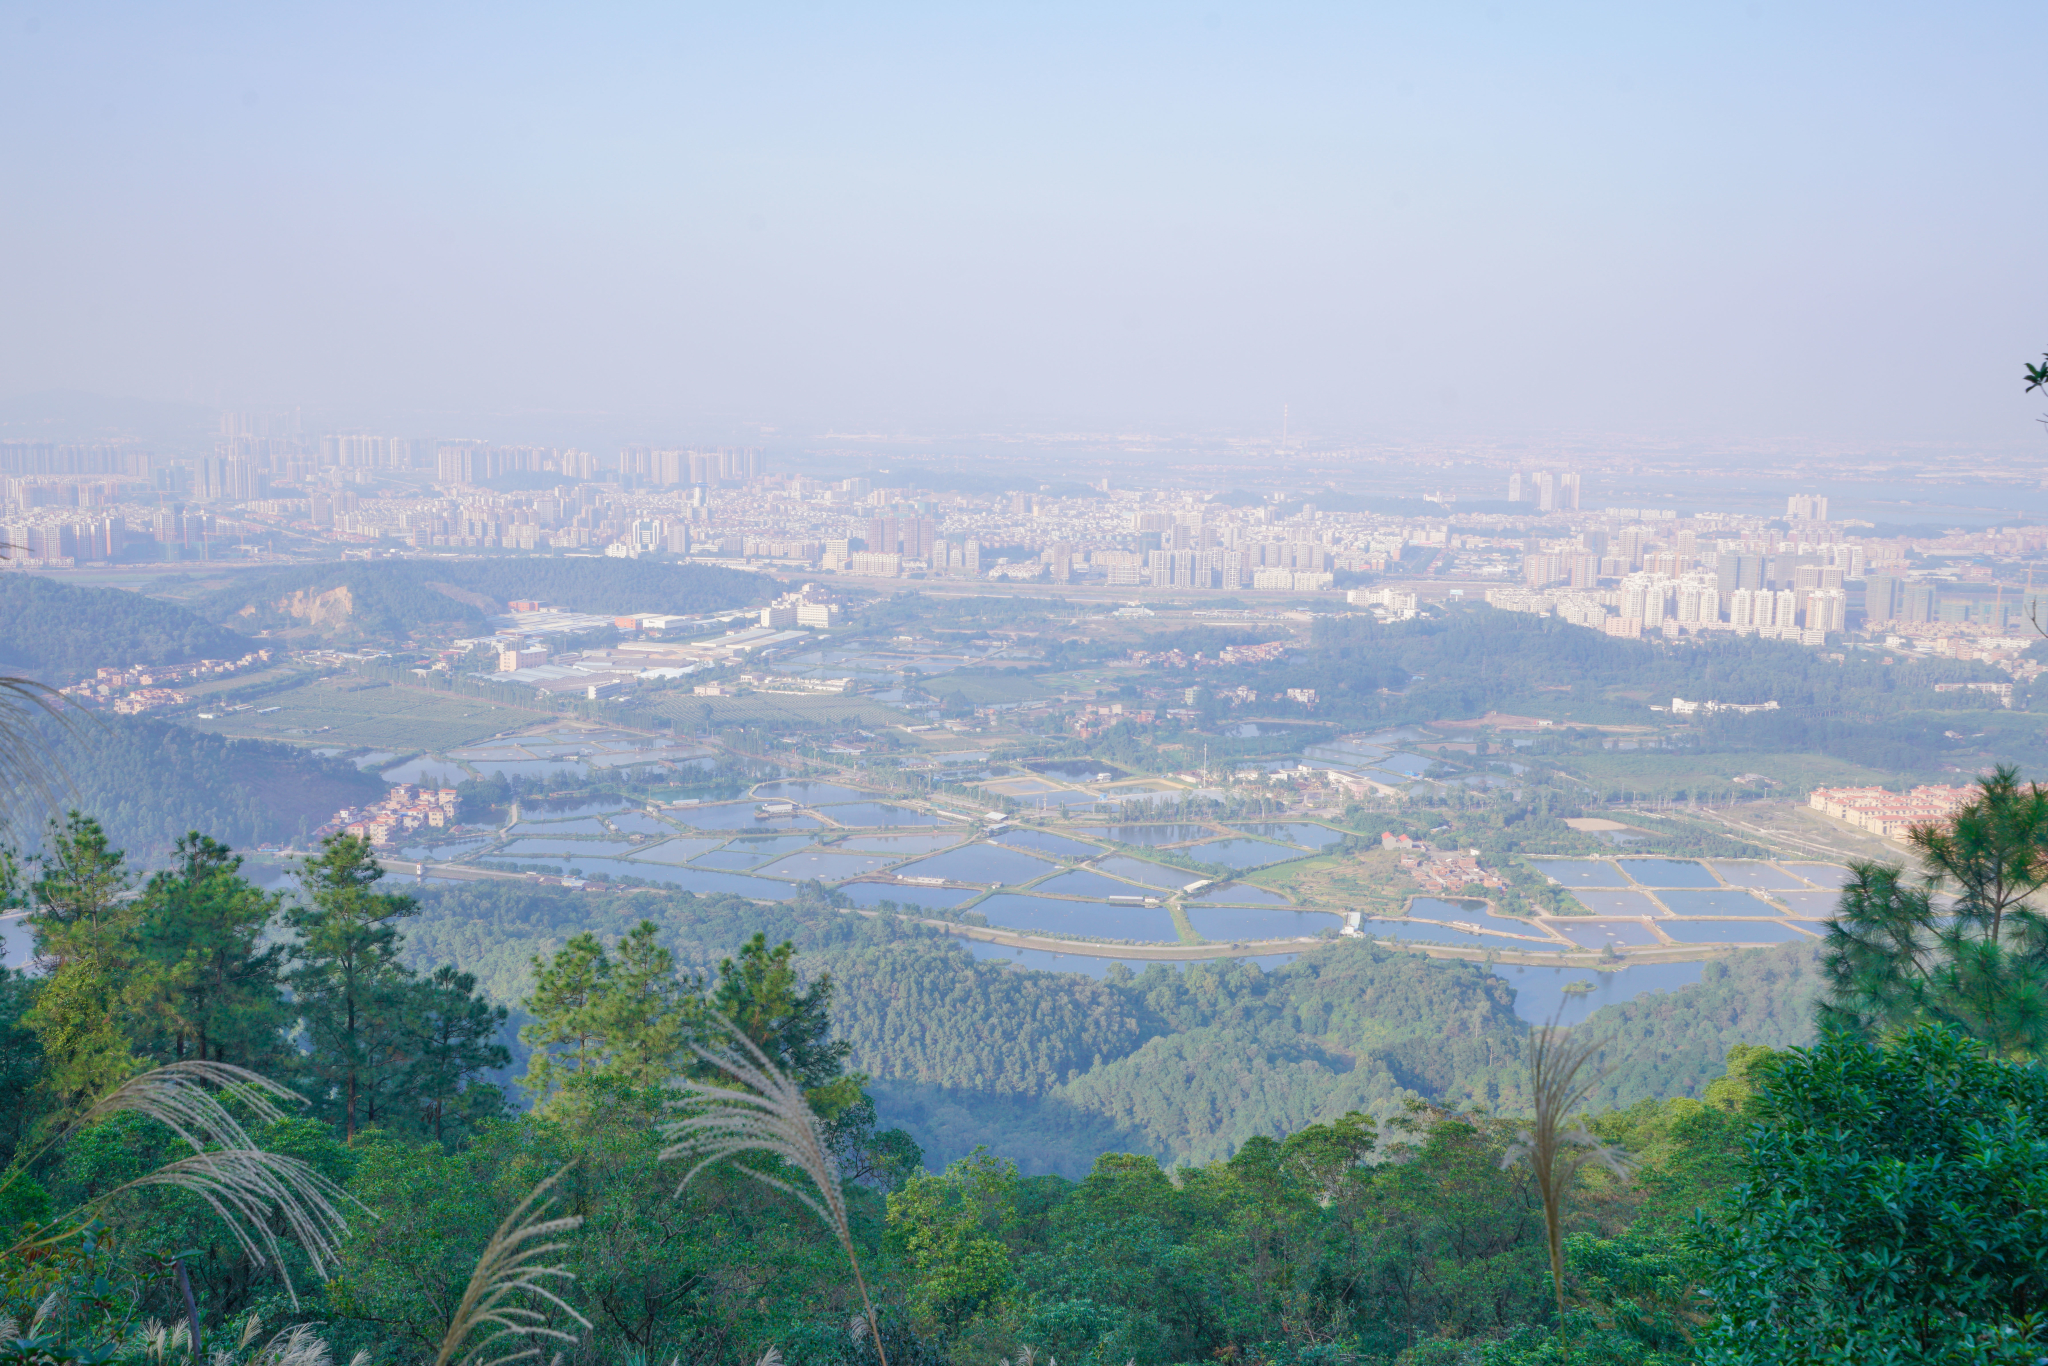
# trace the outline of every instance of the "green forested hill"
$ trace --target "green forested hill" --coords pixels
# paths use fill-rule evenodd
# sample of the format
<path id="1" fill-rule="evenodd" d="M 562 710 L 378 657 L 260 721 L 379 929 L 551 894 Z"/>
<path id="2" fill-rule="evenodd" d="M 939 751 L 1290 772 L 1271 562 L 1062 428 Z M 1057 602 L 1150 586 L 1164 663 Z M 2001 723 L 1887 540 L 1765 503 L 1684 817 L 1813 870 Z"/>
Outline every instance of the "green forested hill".
<path id="1" fill-rule="evenodd" d="M 607 614 L 712 612 L 750 606 L 766 600 L 777 586 L 764 576 L 727 568 L 592 556 L 565 557 L 523 556 L 488 560 L 407 560 L 299 566 L 269 573 L 243 575 L 197 600 L 196 609 L 214 621 L 269 627 L 315 624 L 334 639 L 402 640 L 418 629 L 438 626 L 481 631 L 489 614 L 503 611 L 508 600 L 531 599 L 569 610 Z"/>
<path id="2" fill-rule="evenodd" d="M 830 972 L 838 985 L 833 1018 L 890 1123 L 910 1129 L 934 1166 L 984 1143 L 1031 1171 L 1081 1174 L 1101 1151 L 1141 1151 L 1175 1163 L 1225 1157 L 1254 1135 L 1280 1135 L 1357 1108 L 1389 1119 L 1413 1096 L 1448 1106 L 1522 1107 L 1522 1023 L 1513 1013 L 1509 983 L 1478 966 L 1353 943 L 1332 944 L 1271 973 L 1231 960 L 1115 975 L 1107 982 L 980 961 L 938 931 L 814 906 L 772 907 L 684 893 L 590 893 L 506 883 L 423 888 L 423 913 L 407 925 L 408 952 L 420 967 L 456 962 L 499 999 L 516 1004 L 529 990 L 528 962 L 584 929 L 617 935 L 641 918 L 655 919 L 682 962 L 706 970 L 756 931 L 795 941 L 809 970 Z M 1613 1037 L 1602 1104 L 1697 1092 L 1718 1074 L 1729 1043 L 1803 1043 L 1809 1032 L 1813 946 L 1792 944 L 1709 966 L 1705 983 L 1600 1011 L 1592 1027 Z"/>
<path id="3" fill-rule="evenodd" d="M 1356 614 L 1318 620 L 1310 642 L 1278 661 L 1216 669 L 1202 680 L 1217 691 L 1239 683 L 1259 689 L 1314 687 L 1319 701 L 1302 715 L 1353 730 L 1531 708 L 1539 715 L 1594 724 L 1657 722 L 1649 704 L 1678 696 L 1778 701 L 1776 713 L 1698 718 L 1689 754 L 1767 750 L 1818 753 L 1889 772 L 1934 775 L 1947 763 L 1969 772 L 1988 760 L 2048 761 L 2039 730 L 1978 692 L 1934 692 L 1935 684 L 2006 677 L 1982 662 L 1926 659 L 1886 664 L 1882 655 L 1853 650 L 1835 658 L 1791 643 L 1724 633 L 1676 644 L 1615 638 L 1552 618 L 1474 606 L 1389 625 Z M 1553 734 L 1537 745 L 1569 745 L 1567 737 Z"/>
<path id="4" fill-rule="evenodd" d="M 72 790 L 58 794 L 64 801 L 101 820 L 116 846 L 126 849 L 133 860 L 147 861 L 165 852 L 179 836 L 197 830 L 241 849 L 269 841 L 289 841 L 328 820 L 339 807 L 376 799 L 386 790 L 377 775 L 284 743 L 228 739 L 161 720 L 106 714 L 82 720 L 56 737 L 52 754 Z"/>
<path id="5" fill-rule="evenodd" d="M 0 670 L 26 674 L 61 686 L 88 676 L 98 667 L 117 667 L 135 663 L 176 663 L 207 659 L 236 659 L 257 647 L 250 639 L 178 606 L 124 590 L 81 587 L 35 574 L 0 573 Z"/>
<path id="6" fill-rule="evenodd" d="M 1604 1060 L 1612 1069 L 1590 1100 L 1592 1108 L 1628 1106 L 1642 1099 L 1698 1094 L 1721 1073 L 1728 1048 L 1741 1042 L 1775 1047 L 1804 1046 L 1813 1040 L 1814 1005 L 1822 992 L 1818 946 L 1806 941 L 1746 952 L 1730 961 L 1705 963 L 1702 982 L 1677 992 L 1657 993 L 1603 1008 L 1591 1018 L 1595 1029 L 1612 1041 Z"/>

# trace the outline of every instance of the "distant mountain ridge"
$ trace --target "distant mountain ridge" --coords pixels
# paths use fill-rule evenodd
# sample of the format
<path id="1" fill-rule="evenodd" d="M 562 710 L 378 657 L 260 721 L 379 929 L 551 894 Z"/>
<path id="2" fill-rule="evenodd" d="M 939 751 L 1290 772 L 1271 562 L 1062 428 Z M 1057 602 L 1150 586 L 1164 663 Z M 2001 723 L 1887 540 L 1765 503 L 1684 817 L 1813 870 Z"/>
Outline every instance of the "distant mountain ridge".
<path id="1" fill-rule="evenodd" d="M 0 573 L 0 667 L 62 685 L 90 675 L 96 668 L 237 658 L 259 647 L 253 640 L 180 606 L 121 589 L 85 587 L 36 573 Z"/>

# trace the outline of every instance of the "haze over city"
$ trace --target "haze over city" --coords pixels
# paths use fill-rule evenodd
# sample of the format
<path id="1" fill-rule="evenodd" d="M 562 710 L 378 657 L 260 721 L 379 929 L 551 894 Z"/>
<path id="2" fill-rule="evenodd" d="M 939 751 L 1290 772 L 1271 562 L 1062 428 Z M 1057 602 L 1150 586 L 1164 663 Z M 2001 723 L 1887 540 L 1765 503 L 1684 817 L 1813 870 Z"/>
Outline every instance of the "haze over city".
<path id="1" fill-rule="evenodd" d="M 0 1366 L 653 1366 L 1831 1366 L 2048 1362 L 2048 348 L 2039 13 L 2013 4 L 533 6 L 18 3 L 0 11 L 0 873 Z"/>
<path id="2" fill-rule="evenodd" d="M 2048 300 L 2032 259 L 2045 190 L 2030 169 L 2042 102 L 2026 6 L 1728 4 L 1655 11 L 1624 5 L 1197 5 L 808 7 L 11 6 L 0 54 L 10 195 L 4 414 L 33 421 L 56 390 L 220 408 L 299 406 L 331 428 L 442 427 L 502 440 L 813 443 L 834 432 L 929 438 L 1084 431 L 1278 438 L 1285 406 L 1294 437 L 1321 442 L 1553 438 L 1797 450 L 1804 443 L 2026 453 L 2038 448 L 2012 377 Z"/>

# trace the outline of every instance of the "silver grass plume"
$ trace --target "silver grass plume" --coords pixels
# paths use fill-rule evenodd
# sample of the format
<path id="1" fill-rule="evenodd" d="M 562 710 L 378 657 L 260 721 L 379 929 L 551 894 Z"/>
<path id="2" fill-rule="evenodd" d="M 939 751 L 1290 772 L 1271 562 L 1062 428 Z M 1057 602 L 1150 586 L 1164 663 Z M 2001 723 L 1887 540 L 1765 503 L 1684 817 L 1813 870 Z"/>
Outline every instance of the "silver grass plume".
<path id="1" fill-rule="evenodd" d="M 249 1366 L 331 1366 L 332 1359 L 328 1344 L 313 1331 L 312 1325 L 299 1324 L 275 1334 L 250 1360 Z"/>
<path id="2" fill-rule="evenodd" d="M 1572 1116 L 1606 1073 L 1586 1070 L 1604 1043 L 1595 1037 L 1576 1038 L 1555 1019 L 1531 1032 L 1527 1050 L 1534 1113 L 1532 1121 L 1506 1151 L 1501 1162 L 1503 1169 L 1525 1160 L 1530 1164 L 1542 1201 L 1564 1357 L 1569 1361 L 1570 1347 L 1565 1317 L 1562 1230 L 1565 1198 L 1578 1173 L 1590 1163 L 1599 1163 L 1625 1181 L 1634 1165 L 1626 1153 L 1601 1141 Z"/>
<path id="3" fill-rule="evenodd" d="M 711 1165 L 748 1153 L 766 1154 L 803 1173 L 811 1189 L 741 1162 L 734 1169 L 801 1202 L 834 1232 L 847 1256 L 862 1299 L 868 1333 L 883 1366 L 887 1366 L 877 1319 L 852 1240 L 842 1188 L 819 1121 L 798 1085 L 750 1039 L 723 1019 L 714 1019 L 724 1040 L 712 1045 L 692 1045 L 698 1057 L 744 1089 L 688 1081 L 676 1082 L 678 1117 L 660 1126 L 667 1143 L 659 1158 L 694 1160 L 677 1193 Z"/>
<path id="4" fill-rule="evenodd" d="M 459 1360 L 465 1366 L 492 1366 L 541 1356 L 543 1347 L 530 1339 L 545 1338 L 564 1343 L 576 1342 L 574 1335 L 552 1327 L 546 1306 L 552 1306 L 588 1330 L 591 1323 L 561 1299 L 547 1283 L 574 1280 L 573 1274 L 550 1258 L 567 1248 L 566 1242 L 546 1241 L 579 1228 L 582 1216 L 545 1217 L 555 1199 L 547 1193 L 570 1168 L 566 1166 L 542 1182 L 504 1219 L 483 1251 L 439 1347 L 434 1366 Z M 529 1344 L 485 1360 L 485 1354 L 507 1337 Z M 474 1334 L 487 1327 L 494 1330 L 458 1358 Z M 541 1308 L 526 1301 L 528 1296 L 543 1303 Z"/>
<path id="5" fill-rule="evenodd" d="M 10 795 L 0 803 L 0 830 L 19 828 L 24 807 L 56 807 L 69 785 L 51 757 L 51 736 L 42 723 L 51 717 L 66 731 L 73 726 L 73 712 L 57 692 L 30 678 L 0 676 L 0 788 Z"/>
<path id="6" fill-rule="evenodd" d="M 123 1113 L 136 1114 L 165 1126 L 193 1152 L 90 1199 L 4 1251 L 12 1253 L 69 1239 L 120 1195 L 150 1186 L 180 1189 L 201 1199 L 220 1217 L 247 1256 L 257 1265 L 275 1263 L 295 1306 L 297 1296 L 283 1265 L 283 1239 L 298 1244 L 321 1279 L 331 1277 L 337 1244 L 348 1228 L 337 1204 L 355 1202 L 339 1186 L 299 1159 L 260 1150 L 223 1100 L 243 1106 L 264 1124 L 284 1119 L 278 1100 L 303 1100 L 260 1074 L 224 1063 L 189 1061 L 160 1066 L 131 1077 L 62 1129 L 36 1156 L 84 1128 Z M 33 1157 L 0 1182 L 0 1191 L 31 1164 Z"/>

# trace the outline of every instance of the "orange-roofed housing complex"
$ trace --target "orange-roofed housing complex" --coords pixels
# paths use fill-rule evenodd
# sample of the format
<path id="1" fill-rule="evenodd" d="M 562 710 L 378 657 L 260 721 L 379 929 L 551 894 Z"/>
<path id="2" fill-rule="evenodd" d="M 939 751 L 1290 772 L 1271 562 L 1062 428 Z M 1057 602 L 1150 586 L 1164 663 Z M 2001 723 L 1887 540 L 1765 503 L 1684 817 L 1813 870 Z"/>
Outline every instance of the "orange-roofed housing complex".
<path id="1" fill-rule="evenodd" d="M 1809 794 L 1812 808 L 1882 837 L 1904 836 L 1912 826 L 1944 821 L 1974 798 L 1977 790 L 1969 787 L 1921 786 L 1902 794 L 1879 788 L 1820 788 Z"/>

